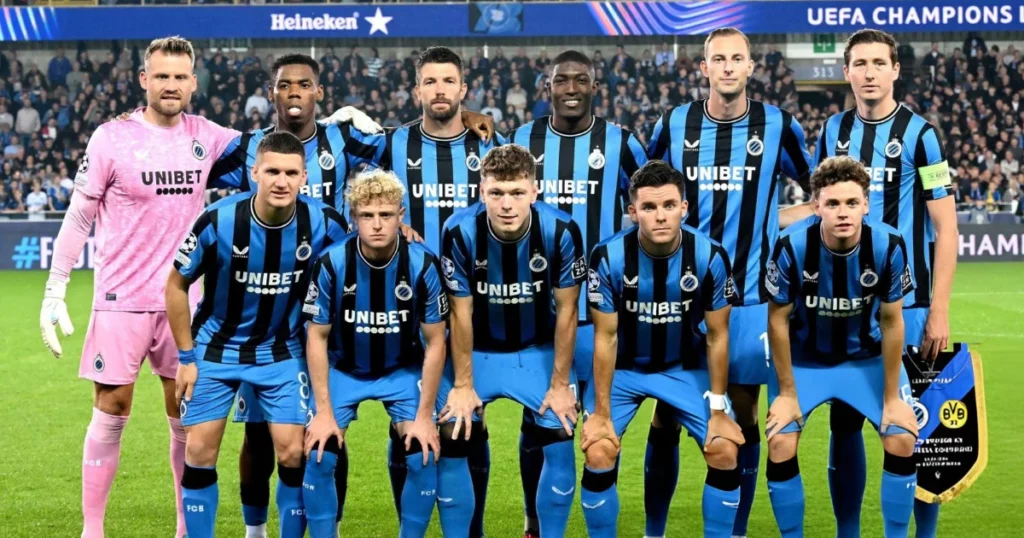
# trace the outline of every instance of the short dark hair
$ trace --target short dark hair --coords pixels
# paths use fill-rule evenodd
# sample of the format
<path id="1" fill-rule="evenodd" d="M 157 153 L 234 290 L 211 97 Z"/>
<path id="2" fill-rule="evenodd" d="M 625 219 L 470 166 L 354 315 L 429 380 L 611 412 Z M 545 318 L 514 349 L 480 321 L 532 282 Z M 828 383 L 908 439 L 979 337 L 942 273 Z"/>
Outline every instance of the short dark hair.
<path id="1" fill-rule="evenodd" d="M 493 149 L 487 153 L 482 162 L 480 171 L 481 177 L 493 179 L 499 181 L 517 181 L 524 178 L 533 180 L 536 175 L 536 162 L 531 154 L 525 147 L 514 144 L 507 144 Z"/>
<path id="2" fill-rule="evenodd" d="M 576 50 L 567 50 L 557 55 L 552 62 L 552 69 L 557 65 L 572 62 L 581 64 L 585 66 L 590 70 L 594 70 L 593 61 L 584 54 Z"/>
<path id="3" fill-rule="evenodd" d="M 852 48 L 857 45 L 864 44 L 881 43 L 889 46 L 890 55 L 890 60 L 894 66 L 897 62 L 897 46 L 896 41 L 892 35 L 881 30 L 871 29 L 861 29 L 850 36 L 847 41 L 844 51 L 844 65 L 849 66 Z"/>
<path id="4" fill-rule="evenodd" d="M 463 67 L 463 63 L 459 55 L 447 47 L 439 46 L 426 48 L 419 56 L 416 63 L 416 76 L 418 81 L 420 72 L 425 64 L 451 64 L 456 66 L 458 70 L 460 79 L 462 78 Z"/>
<path id="5" fill-rule="evenodd" d="M 272 65 L 271 70 L 275 79 L 279 70 L 284 66 L 295 65 L 305 65 L 310 67 L 314 75 L 318 80 L 320 73 L 319 63 L 310 56 L 303 54 L 293 53 L 284 55 L 276 59 Z"/>
<path id="6" fill-rule="evenodd" d="M 635 202 L 638 190 L 647 187 L 652 187 L 657 188 L 668 184 L 675 185 L 679 190 L 681 197 L 685 200 L 685 194 L 683 184 L 684 177 L 683 173 L 662 160 L 651 160 L 644 165 L 633 174 L 630 180 L 629 191 L 630 200 Z"/>
<path id="7" fill-rule="evenodd" d="M 842 182 L 851 181 L 857 183 L 863 190 L 865 197 L 869 196 L 869 191 L 871 179 L 865 167 L 859 162 L 848 156 L 837 156 L 828 158 L 819 163 L 810 179 L 812 198 L 816 199 L 823 188 Z"/>
<path id="8" fill-rule="evenodd" d="M 263 154 L 269 152 L 290 155 L 297 155 L 305 160 L 305 150 L 301 141 L 294 135 L 288 132 L 282 131 L 275 131 L 264 136 L 258 145 L 256 154 L 257 158 Z"/>

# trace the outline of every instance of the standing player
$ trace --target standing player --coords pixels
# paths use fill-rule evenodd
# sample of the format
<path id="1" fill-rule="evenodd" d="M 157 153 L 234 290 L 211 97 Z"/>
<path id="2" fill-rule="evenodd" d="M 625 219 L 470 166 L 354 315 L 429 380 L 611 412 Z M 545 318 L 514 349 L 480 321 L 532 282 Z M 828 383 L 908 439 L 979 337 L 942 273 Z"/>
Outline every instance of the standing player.
<path id="1" fill-rule="evenodd" d="M 576 335 L 579 283 L 587 277 L 581 232 L 570 215 L 542 202 L 535 203 L 537 195 L 534 159 L 524 147 L 511 145 L 492 150 L 482 161 L 482 202 L 458 212 L 445 224 L 442 265 L 452 305 L 451 343 L 454 368 L 447 369 L 438 400 L 442 430 L 442 455 L 465 454 L 469 445 L 481 444 L 479 416 L 467 428 L 465 439 L 459 439 L 459 430 L 478 407 L 502 396 L 515 400 L 535 413 L 528 425 L 545 455 L 536 499 L 541 535 L 553 538 L 564 536 L 575 488 L 575 465 L 573 442 L 577 395 L 572 363 Z M 439 481 L 439 507 L 442 517 L 450 508 L 447 499 L 465 483 L 464 478 L 442 466 Z"/>
<path id="2" fill-rule="evenodd" d="M 618 494 L 615 487 L 618 473 L 618 443 L 645 397 L 657 398 L 674 409 L 674 417 L 701 446 L 708 465 L 704 491 L 703 512 L 704 537 L 730 537 L 740 496 L 736 445 L 743 444 L 742 430 L 729 416 L 727 396 L 729 303 L 736 295 L 725 250 L 704 234 L 680 224 L 688 206 L 683 199 L 683 174 L 666 163 L 652 160 L 631 178 L 629 216 L 638 224 L 601 242 L 591 254 L 588 287 L 588 297 L 595 324 L 594 380 L 584 395 L 586 415 L 582 436 L 586 462 L 582 483 L 581 500 L 589 537 L 610 538 L 617 536 Z"/>
<path id="3" fill-rule="evenodd" d="M 552 97 L 552 114 L 522 126 L 512 136 L 510 141 L 529 149 L 536 163 L 541 194 L 544 201 L 570 214 L 581 230 L 586 252 L 590 252 L 601 239 L 609 237 L 620 230 L 630 176 L 647 161 L 645 150 L 632 133 L 593 115 L 592 101 L 597 85 L 592 61 L 580 52 L 570 50 L 557 55 L 552 63 L 549 83 Z M 524 408 L 520 440 L 520 462 L 526 512 L 525 535 L 529 537 L 539 534 L 535 501 L 543 456 L 538 440 L 530 434 L 534 430 L 528 423 L 532 413 Z M 593 330 L 588 310 L 581 297 L 579 326 L 573 364 L 581 392 L 585 392 L 591 376 L 593 361 Z M 478 513 L 484 504 L 478 500 Z"/>
<path id="4" fill-rule="evenodd" d="M 301 458 L 309 388 L 300 333 L 302 328 L 300 310 L 316 255 L 345 236 L 346 228 L 336 211 L 310 198 L 297 196 L 306 179 L 304 147 L 291 133 L 270 133 L 261 141 L 252 174 L 258 185 L 256 194 L 240 193 L 213 204 L 201 215 L 180 248 L 167 284 L 168 318 L 178 349 L 180 363 L 177 378 L 183 424 L 187 427 L 186 465 L 182 483 L 189 535 L 194 538 L 213 536 L 219 497 L 216 464 L 227 416 L 240 383 L 249 383 L 255 391 L 251 406 L 259 406 L 268 422 L 278 460 L 277 504 L 280 516 L 280 537 L 301 538 L 305 530 Z M 189 287 L 203 276 L 204 298 L 193 320 L 186 301 Z"/>
<path id="5" fill-rule="evenodd" d="M 381 400 L 402 440 L 408 477 L 403 489 L 400 537 L 424 537 L 435 505 L 439 440 L 433 414 L 437 390 L 445 360 L 446 319 L 449 309 L 436 257 L 420 244 L 408 242 L 398 234 L 403 215 L 404 187 L 393 173 L 376 170 L 354 178 L 345 195 L 358 231 L 325 254 L 316 265 L 303 310 L 310 322 L 308 329 L 309 366 L 314 405 L 306 443 L 307 459 L 304 485 L 312 494 L 305 505 L 312 538 L 335 537 L 337 501 L 334 497 L 334 469 L 339 445 L 343 446 L 346 431 L 362 400 Z"/>
<path id="6" fill-rule="evenodd" d="M 933 360 L 946 347 L 949 337 L 949 302 L 957 262 L 958 234 L 955 205 L 947 162 L 935 127 L 909 109 L 898 104 L 893 97 L 893 86 L 899 75 L 895 39 L 884 31 L 866 29 L 854 33 L 846 43 L 844 73 L 851 84 L 857 104 L 856 108 L 831 116 L 823 128 L 817 146 L 817 162 L 834 155 L 848 155 L 867 165 L 871 179 L 869 198 L 872 218 L 898 229 L 912 255 L 908 261 L 916 286 L 915 292 L 905 299 L 903 314 L 907 345 L 919 347 L 922 353 Z M 829 479 L 839 536 L 860 536 L 860 513 L 866 481 L 866 458 L 862 431 L 865 417 L 840 402 L 832 407 L 829 470 Z M 915 506 L 917 538 L 935 538 L 939 505 L 918 501 Z"/>
<path id="7" fill-rule="evenodd" d="M 394 171 L 406 187 L 404 223 L 423 236 L 428 251 L 440 253 L 443 224 L 460 208 L 465 208 L 478 200 L 482 161 L 487 152 L 504 142 L 500 137 L 490 143 L 465 122 L 471 118 L 459 111 L 467 89 L 463 76 L 463 63 L 459 56 L 446 47 L 432 47 L 425 50 L 418 59 L 416 68 L 417 84 L 414 90 L 422 105 L 422 120 L 390 132 L 378 139 L 387 145 L 380 166 Z M 485 442 L 472 444 L 469 462 L 476 497 L 482 508 L 489 473 L 490 456 L 486 429 L 479 435 Z M 400 513 L 400 501 L 406 477 L 404 449 L 396 431 L 392 428 L 388 465 L 396 507 Z M 472 537 L 482 536 L 482 511 L 474 517 Z M 446 457 L 442 450 L 441 464 Z"/>
<path id="8" fill-rule="evenodd" d="M 886 537 L 908 536 L 916 483 L 916 472 L 913 454 L 917 431 L 916 418 L 908 403 L 912 393 L 902 365 L 903 333 L 902 300 L 914 287 L 907 249 L 898 231 L 882 222 L 865 223 L 871 179 L 863 166 L 849 157 L 835 157 L 820 162 L 811 180 L 815 216 L 788 228 L 778 242 L 765 271 L 764 284 L 773 298 L 769 310 L 769 339 L 774 355 L 777 382 L 770 385 L 770 408 L 766 424 L 769 449 L 767 476 L 772 507 L 783 538 L 802 537 L 805 500 L 797 456 L 797 445 L 806 417 L 817 407 L 829 401 L 841 401 L 869 419 L 880 433 L 885 453 L 881 486 L 881 504 Z"/>
<path id="9" fill-rule="evenodd" d="M 63 354 L 54 328 L 58 323 L 65 337 L 73 331 L 64 299 L 71 271 L 96 220 L 97 263 L 92 314 L 84 345 L 79 376 L 94 381 L 94 409 L 85 439 L 82 469 L 83 538 L 103 537 L 107 498 L 118 469 L 122 434 L 132 408 L 134 388 L 144 357 L 149 356 L 153 373 L 160 376 L 171 435 L 170 454 L 177 501 L 177 537 L 186 535 L 180 488 L 185 458 L 185 438 L 174 393 L 178 359 L 165 314 L 164 283 L 177 246 L 203 207 L 206 176 L 215 163 L 211 155 L 219 155 L 235 134 L 200 117 L 182 114 L 196 88 L 193 45 L 178 36 L 154 40 L 145 52 L 145 68 L 138 78 L 146 93 L 147 107 L 130 115 L 127 120 L 100 125 L 90 140 L 77 174 L 75 193 L 56 242 L 55 254 L 39 318 L 45 344 L 57 359 Z"/>
<path id="10" fill-rule="evenodd" d="M 739 302 L 730 315 L 730 343 L 729 396 L 746 441 L 738 451 L 741 476 L 741 499 L 733 536 L 744 536 L 756 486 L 760 447 L 757 406 L 760 385 L 767 383 L 771 369 L 767 338 L 767 293 L 760 276 L 778 235 L 779 218 L 777 190 L 779 173 L 806 184 L 809 173 L 803 130 L 792 115 L 774 106 L 746 99 L 746 83 L 753 69 L 747 36 L 734 28 L 720 28 L 706 38 L 701 68 L 711 85 L 710 99 L 680 106 L 666 113 L 656 126 L 651 141 L 650 158 L 664 160 L 685 174 L 685 196 L 690 208 L 685 222 L 723 245 L 732 263 Z M 678 475 L 678 432 L 657 424 L 666 412 L 658 407 L 648 441 L 645 470 L 647 537 L 664 536 L 669 505 Z"/>

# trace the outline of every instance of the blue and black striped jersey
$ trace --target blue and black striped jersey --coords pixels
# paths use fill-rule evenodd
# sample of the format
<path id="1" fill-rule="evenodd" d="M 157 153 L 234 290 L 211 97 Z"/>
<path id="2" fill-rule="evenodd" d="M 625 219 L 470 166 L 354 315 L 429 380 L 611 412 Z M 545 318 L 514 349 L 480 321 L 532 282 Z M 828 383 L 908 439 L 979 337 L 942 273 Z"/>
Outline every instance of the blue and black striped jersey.
<path id="1" fill-rule="evenodd" d="M 411 243 L 400 237 L 394 255 L 385 265 L 374 265 L 363 256 L 358 235 L 353 233 L 326 252 L 316 264 L 303 309 L 306 319 L 314 323 L 332 326 L 327 346 L 329 359 L 334 367 L 354 375 L 380 377 L 402 366 L 423 364 L 425 345 L 421 331 L 421 324 L 442 323 L 447 317 L 449 308 L 446 295 L 442 286 L 437 258 L 421 244 Z"/>
<path id="2" fill-rule="evenodd" d="M 863 223 L 860 243 L 849 252 L 841 254 L 830 251 L 822 239 L 821 218 L 814 216 L 793 225 L 784 232 L 777 244 L 765 272 L 765 284 L 775 304 L 794 304 L 790 327 L 790 336 L 794 362 L 835 364 L 850 360 L 862 360 L 880 356 L 882 339 L 879 322 L 881 302 L 898 302 L 914 288 L 906 247 L 898 231 L 880 222 Z"/>
<path id="3" fill-rule="evenodd" d="M 264 364 L 305 356 L 300 341 L 302 300 L 307 291 L 312 267 L 322 251 L 345 236 L 347 227 L 344 220 L 335 210 L 316 200 L 300 195 L 292 218 L 284 225 L 270 226 L 262 222 L 254 211 L 254 193 L 239 193 L 212 204 L 200 216 L 176 255 L 174 268 L 191 283 L 204 276 L 204 297 L 193 319 L 192 330 L 194 342 L 207 348 L 200 360 L 232 364 Z"/>
<path id="4" fill-rule="evenodd" d="M 700 368 L 706 357 L 706 335 L 702 326 L 706 311 L 718 310 L 737 300 L 736 287 L 730 276 L 730 263 L 724 249 L 710 238 L 688 226 L 683 226 L 679 248 L 670 256 L 654 257 L 645 252 L 639 240 L 639 229 L 635 225 L 601 242 L 591 253 L 588 283 L 588 301 L 591 308 L 604 313 L 618 313 L 618 348 L 616 369 L 643 371 L 661 371 L 680 364 L 686 369 Z"/>
<path id="5" fill-rule="evenodd" d="M 621 230 L 625 209 L 628 205 L 628 190 L 630 178 L 648 160 L 645 149 L 632 133 L 595 116 L 590 127 L 580 134 L 563 134 L 552 128 L 550 115 L 524 125 L 514 132 L 509 141 L 527 148 L 536 162 L 539 197 L 545 202 L 571 215 L 581 230 L 585 251 L 589 252 L 602 240 Z M 585 298 L 581 296 L 580 320 L 589 320 L 589 311 L 586 307 Z"/>
<path id="6" fill-rule="evenodd" d="M 306 154 L 307 184 L 300 190 L 303 194 L 322 201 L 347 217 L 347 210 L 344 203 L 344 190 L 349 173 L 363 165 L 375 164 L 380 159 L 383 152 L 383 145 L 375 142 L 376 135 L 363 134 L 350 124 L 328 124 L 316 121 L 316 130 L 313 136 L 303 142 Z M 212 169 L 210 175 L 211 184 L 238 188 L 244 191 L 256 191 L 256 185 L 249 172 L 255 164 L 258 145 L 265 135 L 275 131 L 275 126 L 264 129 L 242 134 L 229 144 Z"/>
<path id="7" fill-rule="evenodd" d="M 761 304 L 769 300 L 760 275 L 778 236 L 778 180 L 780 173 L 798 181 L 809 191 L 810 159 L 805 146 L 804 134 L 799 122 L 788 113 L 774 106 L 748 99 L 747 112 L 733 121 L 717 121 L 708 113 L 706 100 L 680 106 L 667 112 L 655 126 L 649 149 L 649 157 L 666 161 L 685 175 L 685 198 L 689 204 L 686 224 L 708 235 L 724 247 L 732 263 L 734 280 L 743 305 Z"/>
<path id="8" fill-rule="evenodd" d="M 916 286 L 915 293 L 905 300 L 904 307 L 926 307 L 930 305 L 935 235 L 935 229 L 927 208 L 927 202 L 953 195 L 948 166 L 936 129 L 923 118 L 900 104 L 888 117 L 875 121 L 864 121 L 853 109 L 831 116 L 821 131 L 816 151 L 815 164 L 830 156 L 847 155 L 862 162 L 868 169 L 871 179 L 869 199 L 871 217 L 899 230 L 911 255 L 909 262 Z"/>
<path id="9" fill-rule="evenodd" d="M 567 288 L 579 285 L 587 276 L 582 236 L 577 225 L 568 214 L 542 202 L 537 202 L 532 206 L 528 230 L 519 240 L 507 242 L 499 239 L 491 232 L 485 204 L 479 203 L 456 212 L 445 225 L 441 263 L 448 293 L 456 297 L 473 297 L 474 350 L 508 352 L 553 342 L 556 317 L 553 288 Z"/>

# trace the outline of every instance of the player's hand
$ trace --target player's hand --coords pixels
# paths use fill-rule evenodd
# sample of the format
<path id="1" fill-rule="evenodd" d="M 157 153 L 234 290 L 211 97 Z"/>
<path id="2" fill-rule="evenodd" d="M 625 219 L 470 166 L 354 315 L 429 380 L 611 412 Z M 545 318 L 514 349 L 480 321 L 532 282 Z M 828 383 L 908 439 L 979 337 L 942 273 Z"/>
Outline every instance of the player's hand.
<path id="1" fill-rule="evenodd" d="M 483 114 L 467 110 L 461 111 L 461 118 L 464 126 L 474 133 L 484 141 L 489 142 L 494 134 L 494 118 L 487 114 Z"/>
<path id="2" fill-rule="evenodd" d="M 67 311 L 67 307 L 65 301 L 66 283 L 51 278 L 46 284 L 40 315 L 40 326 L 42 334 L 43 343 L 55 358 L 59 359 L 62 355 L 62 348 L 56 332 L 56 325 L 60 327 L 62 333 L 65 337 L 73 334 L 74 328 Z"/>
<path id="3" fill-rule="evenodd" d="M 716 411 L 712 411 L 707 427 L 707 434 L 703 448 L 706 452 L 713 441 L 718 438 L 725 439 L 734 443 L 738 446 L 742 446 L 745 441 L 742 431 L 738 424 L 725 412 L 720 410 Z"/>
<path id="4" fill-rule="evenodd" d="M 452 434 L 452 440 L 458 439 L 460 431 L 464 426 L 465 433 L 464 438 L 467 442 L 471 435 L 471 424 L 474 413 L 482 413 L 483 404 L 472 386 L 453 388 L 449 393 L 447 402 L 440 415 L 438 422 L 445 423 L 454 417 L 455 423 Z"/>
<path id="5" fill-rule="evenodd" d="M 921 356 L 926 358 L 930 361 L 935 361 L 939 353 L 947 347 L 949 339 L 949 330 L 948 313 L 944 311 L 932 309 L 928 315 L 923 336 L 921 350 Z"/>
<path id="6" fill-rule="evenodd" d="M 577 420 L 577 402 L 574 394 L 568 384 L 561 384 L 550 387 L 546 394 L 538 413 L 543 416 L 549 408 L 558 418 L 567 434 L 571 437 L 573 433 L 572 425 L 576 424 Z"/>
<path id="7" fill-rule="evenodd" d="M 403 235 L 407 242 L 414 243 L 423 243 L 424 241 L 418 232 L 410 226 L 404 223 L 400 223 L 400 233 Z"/>
<path id="8" fill-rule="evenodd" d="M 131 114 L 130 112 L 124 112 L 119 115 L 115 116 L 111 121 L 116 121 L 114 122 L 127 120 L 130 118 Z"/>
<path id="9" fill-rule="evenodd" d="M 337 424 L 332 411 L 317 412 L 306 428 L 304 452 L 305 456 L 308 460 L 313 448 L 322 449 L 332 437 L 336 437 L 339 449 L 343 446 L 344 440 L 344 435 Z M 322 460 L 323 450 L 318 450 L 317 464 Z"/>
<path id="10" fill-rule="evenodd" d="M 766 439 L 771 439 L 790 423 L 795 422 L 802 427 L 804 423 L 804 419 L 801 412 L 798 400 L 796 394 L 790 395 L 780 395 L 775 398 L 770 407 L 767 418 L 765 427 L 766 431 Z"/>
<path id="11" fill-rule="evenodd" d="M 429 452 L 433 452 L 435 460 L 440 457 L 440 446 L 439 435 L 436 423 L 429 417 L 418 417 L 407 430 L 404 439 L 406 454 L 410 450 L 413 439 L 417 440 L 422 448 L 423 460 L 423 465 L 426 466 L 428 462 Z"/>
<path id="12" fill-rule="evenodd" d="M 586 417 L 582 428 L 581 439 L 581 450 L 585 452 L 590 446 L 599 441 L 606 439 L 611 441 L 617 450 L 620 448 L 620 441 L 615 432 L 613 424 L 609 417 L 597 414 L 591 414 Z"/>
<path id="13" fill-rule="evenodd" d="M 197 381 L 198 375 L 198 369 L 195 363 L 189 364 L 179 364 L 175 378 L 175 395 L 180 407 L 181 401 L 188 402 L 192 399 L 194 387 Z"/>
<path id="14" fill-rule="evenodd" d="M 918 427 L 916 415 L 908 403 L 901 399 L 895 398 L 884 403 L 880 431 L 884 436 L 889 426 L 895 425 L 906 430 L 917 437 L 918 433 Z"/>
<path id="15" fill-rule="evenodd" d="M 365 134 L 374 134 L 383 132 L 383 128 L 362 111 L 356 108 L 350 106 L 346 106 L 335 112 L 328 120 L 329 123 L 338 124 L 349 122 L 359 131 Z"/>

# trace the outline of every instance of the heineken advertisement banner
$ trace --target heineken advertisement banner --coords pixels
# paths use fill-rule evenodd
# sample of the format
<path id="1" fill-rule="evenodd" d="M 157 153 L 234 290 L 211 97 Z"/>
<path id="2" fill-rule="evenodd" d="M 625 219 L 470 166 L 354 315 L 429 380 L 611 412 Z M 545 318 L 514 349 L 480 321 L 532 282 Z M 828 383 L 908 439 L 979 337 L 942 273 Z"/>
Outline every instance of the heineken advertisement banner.
<path id="1" fill-rule="evenodd" d="M 368 5 L 364 4 L 222 6 L 4 7 L 0 8 L 0 41 L 40 41 L 146 39 L 170 35 L 192 38 L 359 38 L 519 36 L 528 37 L 682 35 L 703 35 L 720 26 L 734 26 L 750 34 L 817 33 L 851 32 L 868 26 L 894 32 L 1000 30 L 1024 30 L 1024 4 L 1018 1 L 903 0 L 877 1 L 740 1 L 515 3 L 401 4 Z"/>

